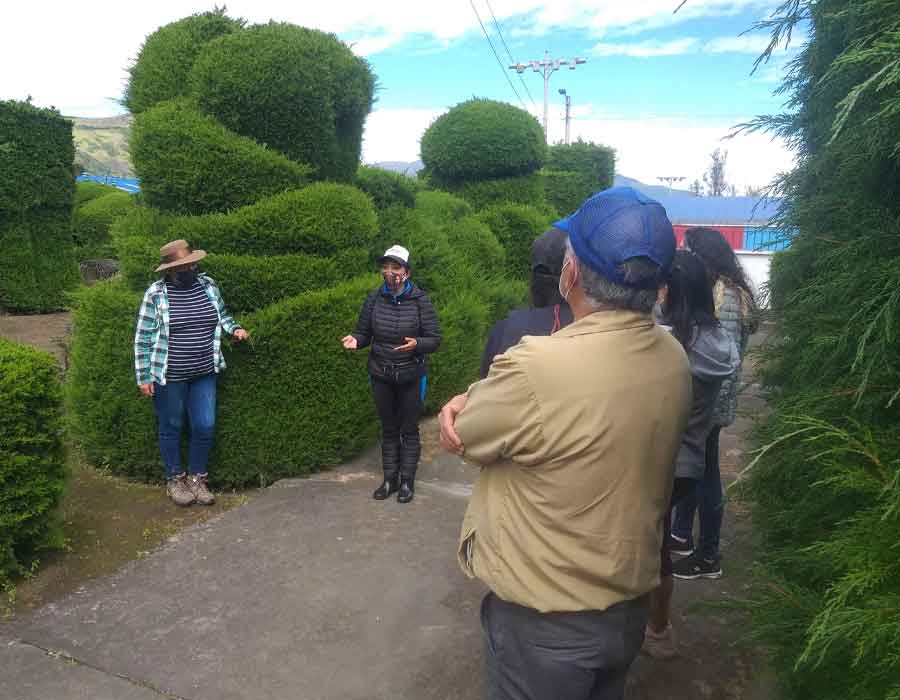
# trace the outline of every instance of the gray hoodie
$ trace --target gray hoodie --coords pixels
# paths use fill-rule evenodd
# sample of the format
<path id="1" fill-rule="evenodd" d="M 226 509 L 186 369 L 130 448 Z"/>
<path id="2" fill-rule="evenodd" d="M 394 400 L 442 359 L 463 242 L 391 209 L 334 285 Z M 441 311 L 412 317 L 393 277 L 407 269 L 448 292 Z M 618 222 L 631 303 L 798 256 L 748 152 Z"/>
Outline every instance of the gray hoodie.
<path id="1" fill-rule="evenodd" d="M 675 474 L 677 478 L 701 479 L 705 468 L 705 443 L 712 426 L 713 413 L 722 382 L 740 367 L 740 355 L 731 334 L 720 326 L 695 329 L 694 338 L 687 351 L 692 379 L 693 397 L 690 414 L 677 457 Z"/>

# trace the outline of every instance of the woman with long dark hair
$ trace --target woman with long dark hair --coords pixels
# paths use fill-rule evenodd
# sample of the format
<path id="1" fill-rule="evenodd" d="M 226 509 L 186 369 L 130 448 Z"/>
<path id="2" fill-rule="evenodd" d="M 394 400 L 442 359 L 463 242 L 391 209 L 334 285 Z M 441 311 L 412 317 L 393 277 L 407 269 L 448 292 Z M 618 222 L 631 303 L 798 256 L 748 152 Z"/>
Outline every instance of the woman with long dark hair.
<path id="1" fill-rule="evenodd" d="M 707 280 L 707 271 L 699 257 L 681 249 L 674 257 L 664 297 L 659 310 L 659 321 L 678 339 L 688 356 L 692 380 L 693 399 L 689 416 L 676 460 L 675 479 L 671 501 L 672 508 L 695 490 L 705 468 L 705 444 L 712 425 L 712 416 L 723 380 L 734 372 L 739 363 L 738 352 L 732 339 L 716 318 L 712 291 Z M 656 658 L 670 658 L 676 654 L 676 646 L 669 616 L 673 588 L 671 550 L 670 519 L 667 515 L 664 522 L 664 534 L 661 555 L 661 585 L 650 595 L 650 611 L 643 649 L 645 653 Z"/>
<path id="2" fill-rule="evenodd" d="M 735 419 L 738 396 L 742 381 L 740 365 L 734 374 L 723 381 L 713 414 L 711 430 L 707 439 L 704 474 L 696 490 L 685 498 L 677 508 L 672 528 L 672 552 L 687 556 L 674 564 L 673 575 L 681 579 L 717 578 L 722 575 L 720 560 L 720 536 L 724 512 L 724 503 L 720 471 L 719 438 L 721 428 L 731 425 Z M 716 316 L 737 345 L 742 360 L 751 336 L 756 329 L 756 304 L 753 293 L 734 251 L 719 231 L 710 228 L 696 227 L 685 231 L 685 248 L 702 260 L 707 270 Z M 700 535 L 697 549 L 693 544 L 692 531 L 695 511 L 699 511 Z"/>

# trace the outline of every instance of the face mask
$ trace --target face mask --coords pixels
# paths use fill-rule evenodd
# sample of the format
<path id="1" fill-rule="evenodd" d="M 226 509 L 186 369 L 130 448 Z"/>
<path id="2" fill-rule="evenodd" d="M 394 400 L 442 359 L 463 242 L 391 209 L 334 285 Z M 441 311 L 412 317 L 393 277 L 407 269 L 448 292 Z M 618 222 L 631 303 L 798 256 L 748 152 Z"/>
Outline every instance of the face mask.
<path id="1" fill-rule="evenodd" d="M 175 285 L 182 288 L 188 288 L 192 286 L 196 283 L 198 276 L 198 271 L 191 269 L 193 270 L 185 270 L 176 272 L 174 276 L 175 280 Z"/>
<path id="2" fill-rule="evenodd" d="M 560 272 L 560 277 L 558 285 L 558 290 L 561 297 L 568 303 L 567 296 L 571 291 L 574 281 L 570 284 L 568 289 L 564 293 L 561 286 L 562 282 L 563 274 L 567 265 L 571 262 L 571 258 L 566 258 Z"/>
<path id="3" fill-rule="evenodd" d="M 383 271 L 382 276 L 389 289 L 395 290 L 400 288 L 407 278 L 405 274 L 387 271 Z"/>

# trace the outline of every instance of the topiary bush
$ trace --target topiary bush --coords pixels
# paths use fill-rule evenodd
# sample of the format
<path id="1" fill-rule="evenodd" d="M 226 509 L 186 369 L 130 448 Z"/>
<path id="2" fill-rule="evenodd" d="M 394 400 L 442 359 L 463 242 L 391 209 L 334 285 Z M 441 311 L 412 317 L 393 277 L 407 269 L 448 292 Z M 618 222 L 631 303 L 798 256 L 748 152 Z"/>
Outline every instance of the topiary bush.
<path id="1" fill-rule="evenodd" d="M 436 119 L 423 135 L 421 142 L 421 156 L 430 176 L 441 186 L 448 182 L 481 180 L 530 174 L 541 168 L 546 160 L 546 147 L 543 129 L 536 119 L 525 111 L 506 103 L 485 99 L 475 98 L 459 104 Z"/>
<path id="2" fill-rule="evenodd" d="M 444 223 L 460 219 L 473 213 L 471 205 L 467 201 L 446 192 L 430 190 L 421 192 L 416 195 L 415 208 L 426 218 L 437 223 Z"/>
<path id="3" fill-rule="evenodd" d="M 504 273 L 505 259 L 505 251 L 488 225 L 475 215 L 466 217 L 445 228 L 451 246 L 464 250 L 466 259 L 471 262 L 482 275 L 499 276 Z"/>
<path id="4" fill-rule="evenodd" d="M 129 69 L 129 78 L 125 91 L 124 104 L 132 114 L 138 114 L 163 101 L 187 95 L 190 85 L 188 77 L 198 55 L 206 43 L 218 37 L 241 30 L 244 25 L 243 20 L 228 18 L 224 8 L 190 16 L 164 26 L 149 35 L 142 46 L 134 63 Z"/>
<path id="5" fill-rule="evenodd" d="M 542 173 L 546 198 L 562 215 L 567 215 L 577 210 L 586 199 L 598 192 L 612 187 L 614 179 L 615 159 L 615 151 L 611 148 L 590 142 L 579 141 L 568 145 L 559 144 L 549 147 L 546 168 Z"/>
<path id="6" fill-rule="evenodd" d="M 135 117 L 132 127 L 130 146 L 134 167 L 140 177 L 143 197 L 148 205 L 178 214 L 199 214 L 227 210 L 253 203 L 258 199 L 303 186 L 309 179 L 311 169 L 261 145 L 249 138 L 236 135 L 212 118 L 201 114 L 191 100 L 179 99 L 160 103 Z"/>
<path id="7" fill-rule="evenodd" d="M 213 214 L 195 217 L 183 217 L 173 220 L 168 233 L 171 239 L 184 238 L 195 247 L 218 253 L 261 255 L 275 255 L 301 252 L 319 255 L 333 255 L 347 248 L 369 247 L 377 237 L 378 225 L 377 215 L 370 199 L 354 186 L 334 183 L 316 183 L 301 190 L 295 190 L 264 199 L 226 214 Z"/>
<path id="8" fill-rule="evenodd" d="M 305 292 L 322 290 L 365 272 L 371 272 L 370 251 L 361 249 L 349 249 L 337 256 L 327 257 L 303 254 L 260 256 L 211 254 L 201 262 L 199 267 L 217 282 L 230 309 L 235 312 L 257 310 L 286 298 Z"/>
<path id="9" fill-rule="evenodd" d="M 66 477 L 62 431 L 62 410 L 59 371 L 54 360 L 49 354 L 0 339 L 0 394 L 3 398 L 3 409 L 0 413 L 0 508 L 0 589 L 14 577 L 28 573 L 43 551 L 63 546 L 64 539 L 55 511 L 62 494 Z"/>
<path id="10" fill-rule="evenodd" d="M 380 168 L 369 166 L 360 166 L 356 174 L 354 185 L 371 197 L 376 208 L 381 211 L 390 206 L 399 205 L 412 208 L 415 204 L 417 189 L 416 181 L 402 174 Z"/>
<path id="11" fill-rule="evenodd" d="M 115 257 L 115 250 L 109 235 L 110 227 L 115 219 L 131 211 L 135 206 L 134 197 L 126 192 L 115 190 L 113 192 L 91 199 L 74 210 L 72 220 L 72 232 L 77 249 L 75 254 L 82 260 Z"/>
<path id="12" fill-rule="evenodd" d="M 552 220 L 547 213 L 534 207 L 518 204 L 506 204 L 488 208 L 478 214 L 478 218 L 490 228 L 505 251 L 507 273 L 513 279 L 524 280 L 528 278 L 530 270 L 531 245 L 536 238 L 550 227 Z"/>
<path id="13" fill-rule="evenodd" d="M 114 186 L 91 181 L 76 181 L 73 204 L 76 208 L 92 200 L 107 194 L 121 192 Z"/>
<path id="14" fill-rule="evenodd" d="M 227 128 L 278 151 L 295 161 L 314 165 L 318 178 L 348 181 L 355 175 L 359 162 L 363 125 L 373 103 L 374 78 L 366 61 L 356 55 L 334 35 L 290 24 L 270 22 L 220 37 L 204 46 L 193 67 L 190 77 L 192 92 L 203 112 L 214 117 Z"/>
<path id="15" fill-rule="evenodd" d="M 78 283 L 78 270 L 74 259 L 71 232 L 72 201 L 74 192 L 72 124 L 55 110 L 39 109 L 26 102 L 0 102 L 0 191 L 0 245 L 4 252 L 4 261 L 0 268 L 0 306 L 24 312 L 43 312 L 61 308 L 65 302 L 64 293 Z"/>
<path id="16" fill-rule="evenodd" d="M 456 183 L 449 185 L 447 189 L 470 203 L 474 209 L 481 209 L 489 206 L 510 203 L 525 204 L 535 206 L 542 206 L 545 200 L 543 179 L 538 173 L 520 176 Z"/>

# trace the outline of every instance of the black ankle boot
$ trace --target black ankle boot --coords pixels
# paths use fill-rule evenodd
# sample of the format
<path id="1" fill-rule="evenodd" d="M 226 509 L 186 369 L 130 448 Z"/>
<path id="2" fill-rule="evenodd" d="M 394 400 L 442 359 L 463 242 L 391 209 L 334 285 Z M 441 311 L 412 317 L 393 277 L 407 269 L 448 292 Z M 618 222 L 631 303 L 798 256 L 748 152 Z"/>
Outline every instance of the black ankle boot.
<path id="1" fill-rule="evenodd" d="M 397 502 L 404 504 L 408 503 L 413 500 L 414 492 L 414 479 L 410 477 L 402 477 L 400 483 Z"/>
<path id="2" fill-rule="evenodd" d="M 398 490 L 398 478 L 394 475 L 388 475 L 386 474 L 383 482 L 374 492 L 372 497 L 376 500 L 384 500 L 394 493 Z"/>

